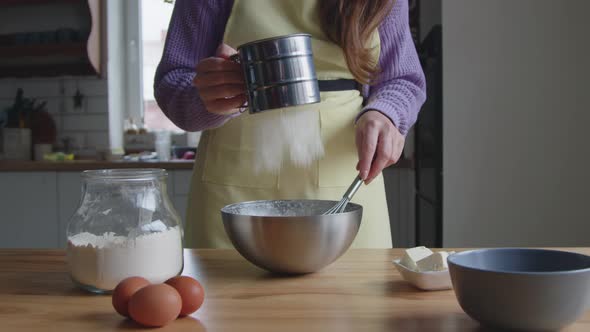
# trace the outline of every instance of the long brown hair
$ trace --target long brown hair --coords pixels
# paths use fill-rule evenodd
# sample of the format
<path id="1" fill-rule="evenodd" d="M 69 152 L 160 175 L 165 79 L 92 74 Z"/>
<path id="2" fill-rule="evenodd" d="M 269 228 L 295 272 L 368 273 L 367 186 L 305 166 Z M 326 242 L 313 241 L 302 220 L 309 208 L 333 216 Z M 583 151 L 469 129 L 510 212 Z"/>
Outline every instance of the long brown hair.
<path id="1" fill-rule="evenodd" d="M 343 49 L 348 67 L 356 80 L 364 84 L 370 84 L 374 81 L 379 70 L 377 64 L 372 57 L 372 51 L 367 45 L 371 35 L 389 13 L 393 4 L 394 0 L 320 0 L 320 19 L 322 29 L 329 39 L 339 45 Z"/>

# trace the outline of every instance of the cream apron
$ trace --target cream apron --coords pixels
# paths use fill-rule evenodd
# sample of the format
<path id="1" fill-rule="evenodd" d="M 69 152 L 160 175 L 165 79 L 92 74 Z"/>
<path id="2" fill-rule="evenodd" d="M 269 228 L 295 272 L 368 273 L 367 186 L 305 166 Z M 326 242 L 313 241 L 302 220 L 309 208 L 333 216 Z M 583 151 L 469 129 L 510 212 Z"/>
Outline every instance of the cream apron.
<path id="1" fill-rule="evenodd" d="M 355 169 L 358 159 L 355 144 L 354 120 L 361 109 L 362 99 L 358 90 L 321 92 L 321 103 L 313 105 L 319 110 L 318 115 L 326 156 L 305 170 L 285 163 L 278 174 L 255 174 L 252 166 L 253 160 L 252 123 L 265 113 L 253 115 L 245 113 L 231 120 L 221 127 L 203 133 L 198 149 L 192 181 L 185 233 L 185 247 L 208 248 L 228 248 L 232 246 L 225 233 L 221 218 L 220 209 L 226 205 L 243 201 L 277 199 L 318 199 L 339 200 L 358 173 Z M 327 40 L 319 25 L 318 0 L 236 0 L 226 27 L 224 42 L 234 48 L 244 43 L 265 38 L 296 33 L 308 33 L 312 35 L 314 58 L 318 78 L 322 80 L 354 78 L 347 67 L 342 49 Z M 371 248 L 392 248 L 389 220 L 383 181 L 381 174 L 368 186 L 361 187 L 353 200 L 364 207 L 362 224 L 352 247 Z M 372 43 L 377 58 L 379 53 L 379 37 L 375 32 Z M 297 110 L 272 110 L 271 112 L 284 112 Z"/>

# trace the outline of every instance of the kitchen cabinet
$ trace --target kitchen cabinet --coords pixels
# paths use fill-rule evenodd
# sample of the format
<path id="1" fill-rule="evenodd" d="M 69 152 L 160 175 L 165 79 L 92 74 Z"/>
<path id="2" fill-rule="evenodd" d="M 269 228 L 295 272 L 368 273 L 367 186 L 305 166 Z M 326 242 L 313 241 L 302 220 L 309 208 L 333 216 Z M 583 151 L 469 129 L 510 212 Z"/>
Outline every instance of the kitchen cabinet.
<path id="1" fill-rule="evenodd" d="M 186 223 L 186 212 L 188 205 L 190 186 L 192 175 L 192 170 L 175 170 L 173 173 L 174 185 L 174 189 L 172 192 L 172 200 L 175 208 L 181 217 L 184 226 Z"/>
<path id="2" fill-rule="evenodd" d="M 184 227 L 186 224 L 186 212 L 188 205 L 188 196 L 180 195 L 176 195 L 172 197 L 172 199 L 174 207 L 180 216 Z"/>
<path id="3" fill-rule="evenodd" d="M 58 247 L 59 235 L 59 230 L 57 192 L 57 174 L 53 172 L 37 172 L 33 173 L 17 172 L 0 173 L 0 223 L 2 231 L 0 231 L 0 247 L 7 248 L 53 248 Z"/>
<path id="4" fill-rule="evenodd" d="M 192 175 L 192 170 L 175 170 L 174 173 L 174 193 L 178 195 L 187 195 L 189 194 Z"/>
<path id="5" fill-rule="evenodd" d="M 64 248 L 66 244 L 65 231 L 70 218 L 78 206 L 81 195 L 82 181 L 79 170 L 74 170 L 75 164 L 65 170 L 17 172 L 11 171 L 0 172 L 0 222 L 3 226 L 3 230 L 0 234 L 0 248 Z M 411 247 L 415 245 L 415 189 L 414 170 L 410 168 L 387 168 L 384 173 L 394 247 Z M 168 169 L 167 185 L 169 198 L 185 225 L 192 172 L 192 169 Z M 101 168 L 114 167 L 100 164 Z"/>
<path id="6" fill-rule="evenodd" d="M 59 247 L 64 248 L 67 242 L 66 235 L 66 230 L 69 220 L 76 210 L 78 208 L 81 197 L 81 190 L 82 180 L 79 172 L 56 172 L 57 178 L 58 207 L 59 235 Z"/>
<path id="7" fill-rule="evenodd" d="M 70 218 L 78 207 L 81 197 L 82 179 L 79 171 L 54 171 L 36 172 L 0 172 L 0 224 L 2 228 L 0 235 L 0 248 L 65 248 L 66 242 L 66 229 Z M 185 224 L 190 182 L 192 170 L 168 170 L 167 186 L 169 198 Z"/>

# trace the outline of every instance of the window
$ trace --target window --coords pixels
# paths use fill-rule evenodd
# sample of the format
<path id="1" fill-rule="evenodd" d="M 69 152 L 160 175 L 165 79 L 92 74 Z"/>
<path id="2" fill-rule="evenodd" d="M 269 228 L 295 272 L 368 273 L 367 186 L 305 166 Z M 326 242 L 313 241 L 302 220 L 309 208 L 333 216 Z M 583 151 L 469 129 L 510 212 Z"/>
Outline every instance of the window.
<path id="1" fill-rule="evenodd" d="M 180 145 L 197 146 L 201 133 L 186 133 L 177 127 L 164 115 L 155 102 L 153 86 L 155 72 L 163 51 L 167 30 L 174 6 L 166 0 L 105 0 L 107 5 L 108 80 L 109 98 L 109 136 L 111 149 L 122 149 L 124 145 L 124 123 L 131 118 L 137 124 L 144 123 L 148 130 L 152 131 L 165 130 L 174 132 L 173 141 Z"/>
<path id="2" fill-rule="evenodd" d="M 181 132 L 183 131 L 175 126 L 162 112 L 155 101 L 153 87 L 154 78 L 155 72 L 163 51 L 168 26 L 173 10 L 173 5 L 162 0 L 140 0 L 141 16 L 140 20 L 141 28 L 140 36 L 141 44 L 142 62 L 141 64 L 143 80 L 142 85 L 142 94 L 143 114 L 144 122 L 147 128 L 153 130 L 167 130 Z"/>

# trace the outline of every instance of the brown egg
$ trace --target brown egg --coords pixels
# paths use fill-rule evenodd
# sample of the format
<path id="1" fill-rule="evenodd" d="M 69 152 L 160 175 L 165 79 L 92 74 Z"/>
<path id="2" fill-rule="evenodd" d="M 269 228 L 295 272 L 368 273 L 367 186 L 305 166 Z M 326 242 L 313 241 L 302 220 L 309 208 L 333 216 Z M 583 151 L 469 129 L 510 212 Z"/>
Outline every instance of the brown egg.
<path id="1" fill-rule="evenodd" d="M 200 308 L 204 301 L 204 290 L 200 283 L 196 280 L 190 277 L 186 276 L 179 276 L 169 279 L 166 283 L 176 289 L 180 295 L 182 299 L 182 308 L 180 314 L 182 316 L 190 315 L 192 313 L 196 311 Z"/>
<path id="2" fill-rule="evenodd" d="M 135 292 L 144 287 L 149 285 L 150 283 L 147 279 L 140 277 L 130 277 L 121 281 L 116 287 L 113 292 L 112 297 L 112 304 L 115 310 L 120 314 L 127 317 L 129 316 L 128 309 L 128 304 L 130 299 Z"/>
<path id="3" fill-rule="evenodd" d="M 131 298 L 129 302 L 129 314 L 133 320 L 142 325 L 152 327 L 160 327 L 169 323 L 177 318 L 182 307 L 182 300 L 179 294 L 173 287 L 166 284 L 158 284 L 144 287 L 135 293 Z"/>

